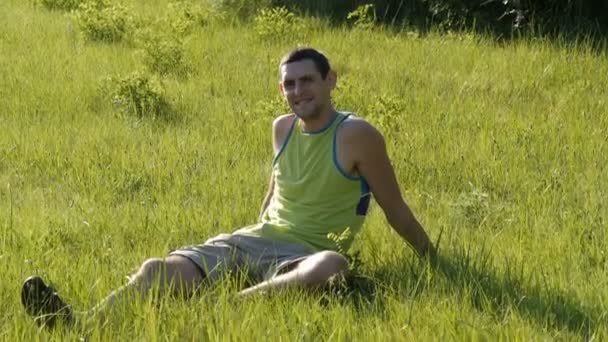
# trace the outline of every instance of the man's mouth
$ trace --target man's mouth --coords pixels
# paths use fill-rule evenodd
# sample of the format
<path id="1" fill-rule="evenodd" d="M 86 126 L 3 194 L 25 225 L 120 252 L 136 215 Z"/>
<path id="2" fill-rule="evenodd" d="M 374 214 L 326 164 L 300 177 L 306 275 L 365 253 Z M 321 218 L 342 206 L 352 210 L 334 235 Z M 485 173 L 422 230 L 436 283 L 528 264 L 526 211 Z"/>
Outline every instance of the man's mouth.
<path id="1" fill-rule="evenodd" d="M 299 100 L 294 102 L 295 105 L 300 105 L 308 103 L 312 101 L 312 98 L 308 98 L 310 99 L 305 99 Z"/>

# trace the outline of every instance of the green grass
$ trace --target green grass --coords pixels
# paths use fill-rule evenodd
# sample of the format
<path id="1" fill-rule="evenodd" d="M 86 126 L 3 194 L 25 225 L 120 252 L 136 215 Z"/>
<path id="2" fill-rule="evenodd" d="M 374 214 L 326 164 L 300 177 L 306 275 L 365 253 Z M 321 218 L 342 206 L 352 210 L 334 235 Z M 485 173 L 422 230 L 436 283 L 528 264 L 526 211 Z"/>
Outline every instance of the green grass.
<path id="1" fill-rule="evenodd" d="M 588 44 L 528 39 L 499 44 L 486 37 L 467 34 L 417 34 L 331 28 L 318 20 L 306 19 L 311 29 L 296 42 L 289 39 L 260 40 L 252 26 L 212 24 L 196 30 L 185 39 L 186 57 L 193 73 L 187 78 L 165 78 L 166 95 L 175 114 L 170 120 L 139 118 L 119 112 L 101 91 L 104 79 L 142 69 L 143 58 L 136 43 L 84 43 L 70 17 L 14 0 L 0 2 L 0 237 L 0 340 L 76 339 L 82 332 L 39 333 L 22 309 L 18 296 L 22 279 L 34 273 L 51 280 L 77 308 L 88 309 L 124 280 L 147 257 L 164 255 L 171 249 L 255 222 L 267 183 L 271 159 L 270 125 L 275 116 L 286 110 L 278 95 L 277 60 L 297 43 L 307 43 L 326 51 L 341 77 L 334 97 L 338 108 L 356 112 L 383 130 L 406 199 L 434 240 L 443 231 L 440 252 L 444 263 L 439 270 L 428 271 L 388 226 L 379 207 L 375 205 L 355 246 L 364 261 L 362 272 L 375 280 L 377 292 L 374 298 L 325 298 L 294 292 L 243 301 L 233 301 L 234 285 L 220 284 L 206 296 L 186 302 L 166 299 L 159 304 L 141 303 L 119 309 L 106 327 L 93 330 L 92 340 L 441 340 L 608 339 L 608 210 L 608 118 L 608 59 L 605 51 L 593 50 Z M 158 13 L 165 7 L 161 2 L 130 1 L 137 15 Z"/>

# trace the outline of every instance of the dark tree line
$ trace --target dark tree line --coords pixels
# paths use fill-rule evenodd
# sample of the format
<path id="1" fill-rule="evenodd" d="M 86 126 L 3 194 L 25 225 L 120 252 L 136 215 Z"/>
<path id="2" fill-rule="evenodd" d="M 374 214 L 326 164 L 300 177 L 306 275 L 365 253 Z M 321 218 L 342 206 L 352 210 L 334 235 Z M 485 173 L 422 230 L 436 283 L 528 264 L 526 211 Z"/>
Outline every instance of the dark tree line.
<path id="1" fill-rule="evenodd" d="M 503 33 L 518 31 L 530 31 L 548 33 L 573 32 L 602 35 L 608 32 L 608 0 L 331 0 L 273 0 L 273 5 L 284 5 L 290 8 L 330 16 L 336 19 L 344 19 L 347 13 L 364 4 L 374 4 L 377 20 L 394 25 L 412 25 L 422 28 L 438 27 L 453 28 L 473 28 Z"/>

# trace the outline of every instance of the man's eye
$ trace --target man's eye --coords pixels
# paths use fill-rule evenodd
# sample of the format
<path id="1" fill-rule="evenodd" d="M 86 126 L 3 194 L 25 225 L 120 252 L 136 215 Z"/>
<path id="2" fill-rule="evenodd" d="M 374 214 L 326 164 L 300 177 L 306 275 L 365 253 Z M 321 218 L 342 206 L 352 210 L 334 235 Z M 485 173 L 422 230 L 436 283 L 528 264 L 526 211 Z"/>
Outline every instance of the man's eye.
<path id="1" fill-rule="evenodd" d="M 286 83 L 285 81 L 283 85 L 284 87 L 285 88 L 293 88 L 295 84 L 295 82 L 291 81 L 286 81 Z"/>

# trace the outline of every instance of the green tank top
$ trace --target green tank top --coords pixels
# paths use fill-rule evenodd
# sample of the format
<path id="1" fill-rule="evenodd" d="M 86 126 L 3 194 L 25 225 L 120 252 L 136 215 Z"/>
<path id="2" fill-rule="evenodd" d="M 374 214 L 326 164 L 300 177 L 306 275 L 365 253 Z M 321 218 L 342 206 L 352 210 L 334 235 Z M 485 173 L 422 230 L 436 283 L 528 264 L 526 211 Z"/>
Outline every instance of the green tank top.
<path id="1" fill-rule="evenodd" d="M 244 228 L 240 232 L 266 238 L 298 243 L 308 246 L 315 250 L 333 250 L 345 252 L 350 246 L 355 236 L 360 230 L 368 209 L 370 198 L 369 187 L 363 178 L 350 176 L 338 164 L 336 156 L 336 129 L 351 114 L 336 113 L 331 121 L 321 130 L 314 132 L 304 132 L 301 127 L 301 121 L 296 118 L 293 123 L 283 145 L 273 160 L 274 192 L 260 224 Z"/>

